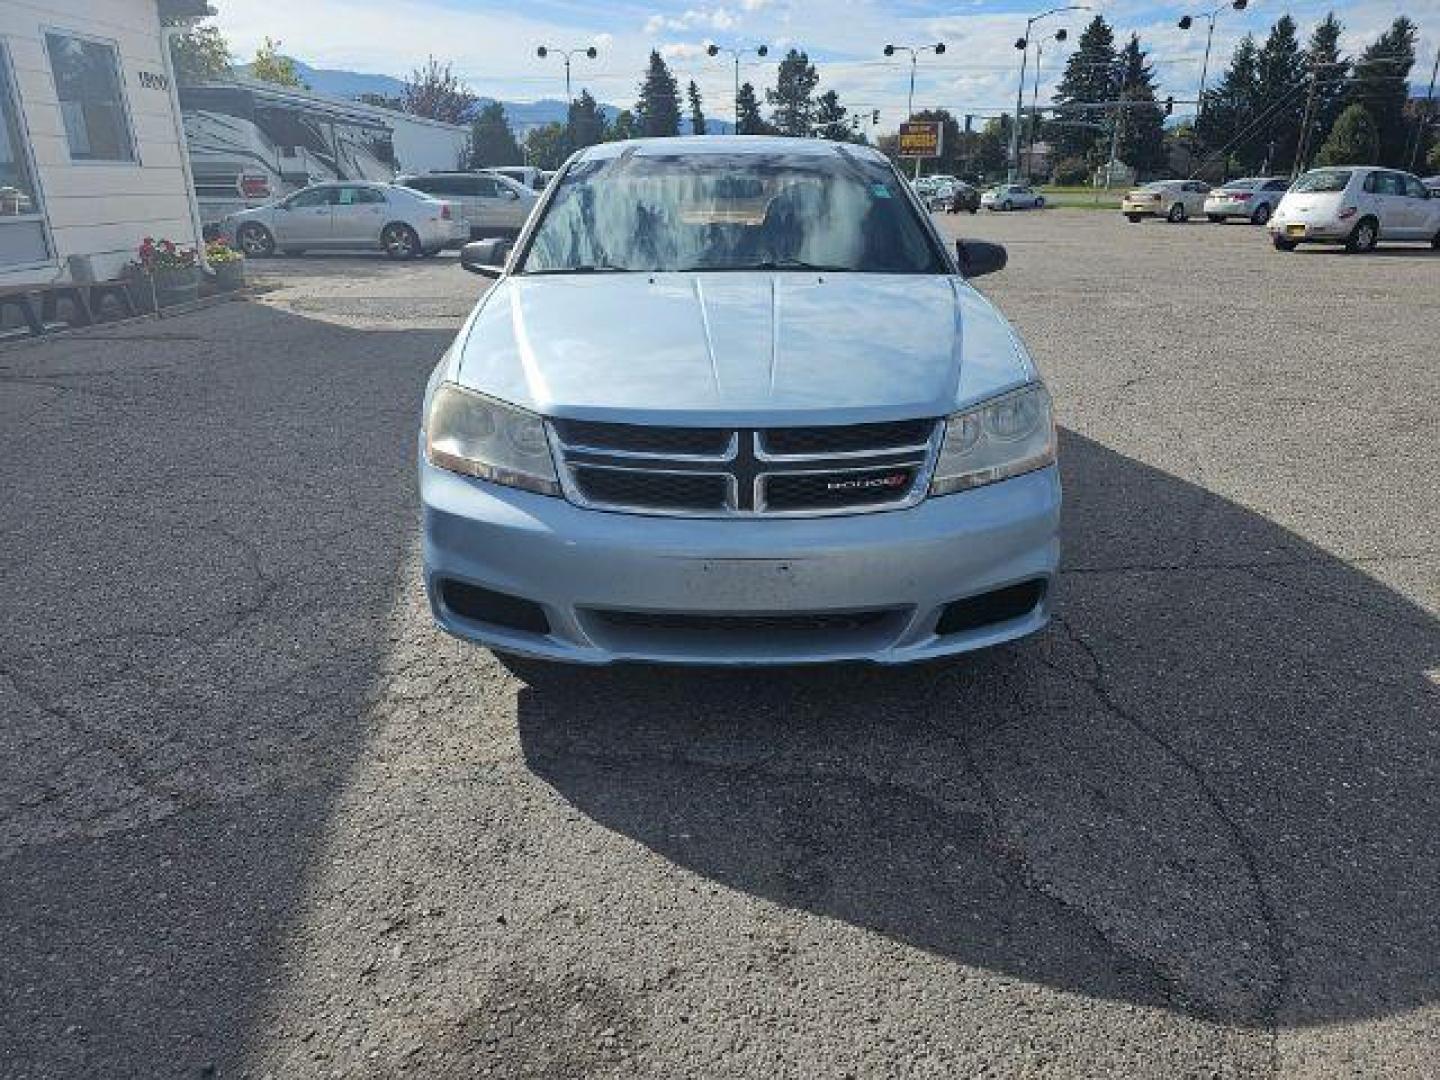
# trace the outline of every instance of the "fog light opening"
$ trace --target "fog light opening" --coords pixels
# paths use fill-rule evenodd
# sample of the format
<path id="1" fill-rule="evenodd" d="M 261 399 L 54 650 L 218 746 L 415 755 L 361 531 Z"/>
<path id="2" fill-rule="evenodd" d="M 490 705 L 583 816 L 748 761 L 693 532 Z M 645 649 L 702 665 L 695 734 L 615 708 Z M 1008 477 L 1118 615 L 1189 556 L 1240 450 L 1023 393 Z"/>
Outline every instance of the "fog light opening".
<path id="1" fill-rule="evenodd" d="M 535 602 L 453 579 L 442 579 L 438 586 L 444 606 L 461 618 L 519 632 L 543 635 L 550 634 L 550 625 L 543 608 Z"/>
<path id="2" fill-rule="evenodd" d="M 1030 614 L 1044 598 L 1047 583 L 1042 579 L 1035 579 L 950 603 L 944 608 L 936 626 L 936 635 L 945 636 L 977 630 L 990 625 L 1011 621 Z"/>

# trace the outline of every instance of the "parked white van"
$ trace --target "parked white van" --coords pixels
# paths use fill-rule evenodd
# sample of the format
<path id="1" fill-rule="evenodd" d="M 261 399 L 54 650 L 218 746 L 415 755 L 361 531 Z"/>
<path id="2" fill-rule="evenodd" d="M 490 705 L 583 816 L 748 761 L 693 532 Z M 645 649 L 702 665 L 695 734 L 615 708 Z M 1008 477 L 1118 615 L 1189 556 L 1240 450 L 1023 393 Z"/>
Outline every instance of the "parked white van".
<path id="1" fill-rule="evenodd" d="M 1350 252 L 1370 252 L 1380 240 L 1428 241 L 1440 250 L 1440 202 L 1415 175 L 1395 170 L 1365 166 L 1315 168 L 1301 176 L 1283 197 L 1267 225 L 1276 249 L 1291 252 L 1301 243 L 1343 244 Z"/>

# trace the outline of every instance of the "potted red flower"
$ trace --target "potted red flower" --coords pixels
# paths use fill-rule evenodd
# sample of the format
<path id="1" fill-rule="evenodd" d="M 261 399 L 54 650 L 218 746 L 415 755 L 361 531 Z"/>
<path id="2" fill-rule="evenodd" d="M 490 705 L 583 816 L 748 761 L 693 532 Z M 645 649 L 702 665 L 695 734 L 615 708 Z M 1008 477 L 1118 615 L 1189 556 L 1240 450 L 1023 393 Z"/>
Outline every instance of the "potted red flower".
<path id="1" fill-rule="evenodd" d="M 143 293 L 153 289 L 154 304 L 161 307 L 197 300 L 200 281 L 200 272 L 196 252 L 193 248 L 182 247 L 169 240 L 145 237 L 137 252 L 137 257 L 126 269 L 128 277 L 137 282 L 141 295 L 137 299 L 141 305 L 148 307 L 151 298 Z"/>

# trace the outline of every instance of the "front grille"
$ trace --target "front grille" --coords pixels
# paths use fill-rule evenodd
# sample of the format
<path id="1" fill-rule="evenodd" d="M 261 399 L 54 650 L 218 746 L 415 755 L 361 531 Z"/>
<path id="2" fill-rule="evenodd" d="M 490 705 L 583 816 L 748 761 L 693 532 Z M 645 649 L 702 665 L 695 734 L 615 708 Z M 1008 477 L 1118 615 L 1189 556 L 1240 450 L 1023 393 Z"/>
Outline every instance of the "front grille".
<path id="1" fill-rule="evenodd" d="M 728 633 L 842 632 L 868 629 L 879 624 L 891 615 L 891 611 L 823 612 L 791 614 L 692 614 L 662 612 L 603 611 L 592 612 L 595 617 L 612 626 L 640 630 L 713 632 Z"/>
<path id="2" fill-rule="evenodd" d="M 573 503 L 593 508 L 672 515 L 724 516 L 853 513 L 909 506 L 922 499 L 939 438 L 938 421 L 926 419 L 868 424 L 779 428 L 696 428 L 618 424 L 569 420 L 551 421 L 564 490 Z"/>
<path id="3" fill-rule="evenodd" d="M 763 431 L 762 446 L 765 453 L 773 456 L 835 454 L 923 446 L 931 436 L 935 425 L 933 420 L 912 421 L 836 426 L 775 429 Z"/>
<path id="4" fill-rule="evenodd" d="M 767 479 L 765 491 L 765 505 L 769 510 L 784 511 L 875 505 L 892 502 L 912 486 L 915 471 L 914 467 L 871 469 L 854 472 L 792 473 L 772 476 Z"/>
<path id="5" fill-rule="evenodd" d="M 721 456 L 727 452 L 733 433 L 732 429 L 695 428 L 637 425 L 575 420 L 554 420 L 553 425 L 562 442 L 573 447 L 590 447 L 625 453 L 642 453 L 681 456 Z"/>
<path id="6" fill-rule="evenodd" d="M 680 509 L 724 511 L 727 505 L 728 478 L 721 474 L 679 473 L 586 466 L 581 465 L 572 470 L 575 484 L 586 501 L 597 504 L 665 509 Z"/>

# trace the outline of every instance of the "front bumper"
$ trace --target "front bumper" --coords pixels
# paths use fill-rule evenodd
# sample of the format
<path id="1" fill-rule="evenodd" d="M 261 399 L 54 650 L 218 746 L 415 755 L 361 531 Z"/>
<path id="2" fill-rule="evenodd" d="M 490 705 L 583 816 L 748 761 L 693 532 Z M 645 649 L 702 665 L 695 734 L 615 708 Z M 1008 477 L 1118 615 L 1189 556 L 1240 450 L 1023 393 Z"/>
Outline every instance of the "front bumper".
<path id="1" fill-rule="evenodd" d="M 1030 634 L 1047 623 L 1059 555 L 1060 484 L 1055 466 L 978 489 L 928 500 L 908 510 L 839 517 L 735 520 L 663 518 L 580 509 L 562 499 L 506 488 L 436 469 L 420 456 L 425 579 L 434 617 L 443 628 L 459 637 L 514 653 L 586 664 L 632 661 L 707 664 L 775 664 L 836 661 L 911 662 L 980 648 Z M 943 634 L 936 629 L 948 603 L 1032 581 L 1044 587 L 1038 603 L 1009 618 Z M 475 586 L 540 606 L 547 630 L 522 630 L 464 616 L 446 601 L 446 582 Z M 716 616 L 715 625 L 667 625 L 670 616 Z M 815 621 L 800 627 L 787 620 L 792 616 Z M 845 626 L 844 613 L 865 615 Z"/>

